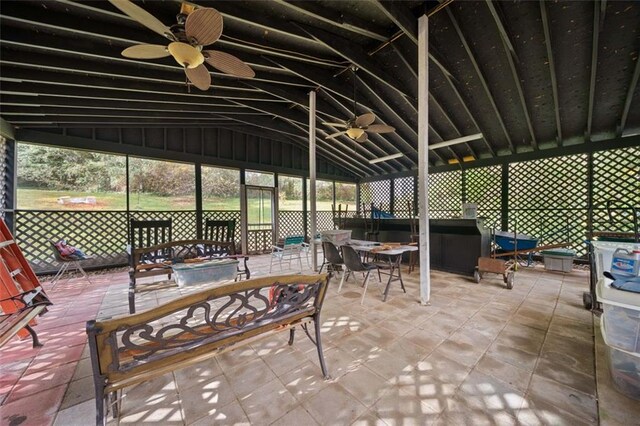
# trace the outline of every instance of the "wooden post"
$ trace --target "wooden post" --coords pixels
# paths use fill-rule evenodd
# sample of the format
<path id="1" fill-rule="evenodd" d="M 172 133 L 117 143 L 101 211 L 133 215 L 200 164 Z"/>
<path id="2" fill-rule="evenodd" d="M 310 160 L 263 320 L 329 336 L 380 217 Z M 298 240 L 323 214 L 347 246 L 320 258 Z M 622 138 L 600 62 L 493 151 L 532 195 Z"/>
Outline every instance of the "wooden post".
<path id="1" fill-rule="evenodd" d="M 428 190 L 429 185 L 428 166 L 428 100 L 429 96 L 428 89 L 428 18 L 426 14 L 418 19 L 418 122 L 418 190 L 419 204 L 418 208 L 419 216 L 419 243 L 420 265 L 420 300 L 423 305 L 429 304 L 430 298 L 429 220 L 429 213 Z"/>
<path id="2" fill-rule="evenodd" d="M 314 271 L 318 270 L 317 261 L 316 248 L 315 243 L 317 214 L 316 209 L 316 143 L 315 139 L 316 135 L 316 92 L 312 89 L 309 93 L 309 173 L 310 179 L 309 183 L 310 207 L 310 248 L 312 252 L 312 266 Z"/>

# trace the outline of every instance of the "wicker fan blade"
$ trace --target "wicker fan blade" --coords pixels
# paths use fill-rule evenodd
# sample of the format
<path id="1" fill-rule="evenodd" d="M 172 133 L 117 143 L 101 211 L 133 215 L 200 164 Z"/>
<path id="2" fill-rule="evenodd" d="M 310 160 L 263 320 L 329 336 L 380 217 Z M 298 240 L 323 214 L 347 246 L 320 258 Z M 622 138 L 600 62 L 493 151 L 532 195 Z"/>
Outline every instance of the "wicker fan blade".
<path id="1" fill-rule="evenodd" d="M 225 73 L 238 77 L 247 78 L 251 78 L 255 77 L 255 72 L 245 63 L 236 57 L 232 55 L 223 52 L 212 50 L 203 51 L 206 62 L 215 68 Z"/>
<path id="2" fill-rule="evenodd" d="M 348 126 L 346 123 L 328 122 L 324 122 L 321 124 L 338 128 L 348 128 Z"/>
<path id="3" fill-rule="evenodd" d="M 367 141 L 368 140 L 368 136 L 366 132 L 364 132 L 361 136 L 355 139 L 356 142 L 363 143 Z"/>
<path id="4" fill-rule="evenodd" d="M 375 124 L 368 126 L 366 129 L 367 132 L 376 133 L 390 133 L 395 131 L 395 128 L 391 126 L 379 124 Z"/>
<path id="5" fill-rule="evenodd" d="M 216 42 L 221 36 L 223 28 L 223 19 L 221 14 L 216 9 L 210 8 L 199 8 L 190 13 L 187 18 L 185 24 L 185 31 L 187 36 L 195 39 L 199 45 L 205 46 Z"/>
<path id="6" fill-rule="evenodd" d="M 122 51 L 122 56 L 129 58 L 136 59 L 156 59 L 165 57 L 170 56 L 166 46 L 162 45 L 142 44 L 138 45 L 135 45 L 127 48 Z"/>
<path id="7" fill-rule="evenodd" d="M 335 137 L 348 133 L 345 131 L 341 131 L 329 135 L 324 138 L 326 139 L 336 138 Z"/>
<path id="8" fill-rule="evenodd" d="M 170 29 L 152 15 L 140 7 L 128 0 L 109 0 L 115 7 L 136 21 L 153 31 L 168 38 L 173 38 Z"/>
<path id="9" fill-rule="evenodd" d="M 195 68 L 185 68 L 185 72 L 190 82 L 199 89 L 204 91 L 208 90 L 211 84 L 211 77 L 209 72 L 205 65 L 202 64 Z"/>
<path id="10" fill-rule="evenodd" d="M 361 115 L 356 118 L 355 123 L 356 127 L 365 127 L 371 125 L 375 120 L 375 116 L 373 113 L 369 112 Z"/>

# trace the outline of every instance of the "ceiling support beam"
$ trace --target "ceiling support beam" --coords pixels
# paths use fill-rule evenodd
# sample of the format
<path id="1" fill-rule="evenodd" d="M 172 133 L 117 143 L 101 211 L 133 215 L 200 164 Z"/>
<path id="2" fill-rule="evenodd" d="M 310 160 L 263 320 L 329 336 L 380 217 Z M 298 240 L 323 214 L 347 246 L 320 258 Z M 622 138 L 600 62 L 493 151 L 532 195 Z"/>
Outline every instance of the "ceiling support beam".
<path id="1" fill-rule="evenodd" d="M 514 57 L 517 61 L 517 56 L 506 29 L 504 26 L 493 1 L 489 0 L 486 3 L 489 9 L 501 36 L 503 46 L 505 53 L 518 94 L 520 102 L 530 135 L 530 144 L 534 150 L 538 150 L 538 145 L 528 109 L 525 98 L 521 82 L 514 60 Z"/>
<path id="2" fill-rule="evenodd" d="M 545 37 L 545 42 L 551 82 L 557 129 L 557 142 L 558 146 L 562 146 L 563 142 L 559 105 L 559 100 L 556 74 L 553 56 L 552 43 L 548 17 L 547 5 L 545 0 L 539 0 L 543 29 Z"/>
<path id="3" fill-rule="evenodd" d="M 409 9 L 406 5 L 398 2 L 384 2 L 380 0 L 375 0 L 376 5 L 415 45 L 418 45 L 418 20 Z"/>
<path id="4" fill-rule="evenodd" d="M 486 95 L 495 113 L 498 122 L 506 138 L 506 140 L 510 149 L 511 153 L 515 153 L 515 149 L 500 113 L 483 74 L 467 41 L 451 9 L 447 8 L 446 10 L 456 32 L 461 41 L 470 61 L 474 68 Z"/>
<path id="5" fill-rule="evenodd" d="M 590 71 L 590 78 L 588 102 L 587 112 L 588 112 L 587 124 L 585 134 L 586 141 L 591 141 L 591 137 L 593 120 L 593 115 L 596 79 L 599 45 L 599 34 L 601 27 L 601 10 L 602 2 L 594 1 L 593 3 L 594 7 L 594 11 L 592 31 L 593 31 L 592 38 L 591 66 Z"/>
<path id="6" fill-rule="evenodd" d="M 618 136 L 621 136 L 625 128 L 628 115 L 633 98 L 635 90 L 638 84 L 638 80 L 640 79 L 640 51 L 637 51 L 634 72 L 632 78 L 630 82 L 625 101 L 618 129 Z"/>

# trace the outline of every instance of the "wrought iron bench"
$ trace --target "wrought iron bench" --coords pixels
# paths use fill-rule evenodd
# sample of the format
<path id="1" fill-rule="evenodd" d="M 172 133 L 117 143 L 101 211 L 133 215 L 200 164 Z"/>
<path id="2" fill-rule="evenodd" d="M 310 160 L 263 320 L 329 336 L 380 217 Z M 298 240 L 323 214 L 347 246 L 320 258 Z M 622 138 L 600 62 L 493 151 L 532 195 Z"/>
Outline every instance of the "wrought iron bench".
<path id="1" fill-rule="evenodd" d="M 236 257 L 233 242 L 221 242 L 208 240 L 196 239 L 194 240 L 184 240 L 169 242 L 142 248 L 135 248 L 130 254 L 130 263 L 129 274 L 130 278 L 129 293 L 129 310 L 131 314 L 135 313 L 135 296 L 138 291 L 136 287 L 137 279 L 148 277 L 166 275 L 171 279 L 171 263 L 177 262 L 200 257 L 211 258 Z"/>
<path id="2" fill-rule="evenodd" d="M 87 331 L 94 377 L 96 404 L 96 424 L 104 425 L 110 408 L 115 419 L 120 415 L 118 391 L 126 387 L 146 381 L 171 371 L 189 366 L 226 351 L 282 331 L 289 330 L 289 345 L 293 345 L 295 327 L 300 326 L 317 348 L 320 364 L 324 378 L 329 378 L 323 355 L 320 330 L 320 315 L 330 276 L 326 274 L 267 277 L 238 282 L 189 295 L 141 313 L 103 321 L 87 321 Z M 314 337 L 308 327 L 312 322 L 314 327 Z"/>
<path id="3" fill-rule="evenodd" d="M 16 297 L 12 298 L 13 301 L 24 305 L 25 306 L 15 312 L 4 314 L 0 314 L 0 347 L 4 346 L 10 339 L 23 329 L 27 330 L 31 337 L 33 342 L 33 347 L 42 346 L 34 329 L 31 327 L 30 322 L 36 317 L 46 312 L 51 303 L 47 297 L 41 292 L 37 290 L 33 290 Z"/>

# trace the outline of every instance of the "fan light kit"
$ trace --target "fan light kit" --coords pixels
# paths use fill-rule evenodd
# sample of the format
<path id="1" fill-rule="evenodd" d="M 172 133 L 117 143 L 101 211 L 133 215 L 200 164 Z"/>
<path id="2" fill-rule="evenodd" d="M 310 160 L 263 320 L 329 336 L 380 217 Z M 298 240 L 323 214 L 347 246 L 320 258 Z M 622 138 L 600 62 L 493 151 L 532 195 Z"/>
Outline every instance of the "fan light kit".
<path id="1" fill-rule="evenodd" d="M 345 122 L 325 122 L 321 124 L 338 128 L 345 128 L 346 130 L 337 132 L 326 136 L 326 139 L 332 139 L 345 134 L 354 141 L 362 143 L 366 142 L 368 138 L 367 132 L 380 134 L 385 133 L 390 133 L 396 131 L 393 127 L 381 124 L 373 124 L 377 118 L 370 111 L 357 117 L 356 112 L 356 89 L 357 77 L 356 72 L 357 68 L 353 65 L 351 68 L 353 75 L 353 117 Z"/>
<path id="2" fill-rule="evenodd" d="M 109 0 L 114 6 L 134 20 L 171 41 L 168 46 L 156 44 L 142 44 L 132 46 L 121 51 L 124 57 L 135 59 L 157 59 L 172 56 L 184 69 L 187 81 L 205 92 L 211 85 L 211 76 L 204 64 L 205 62 L 223 73 L 242 78 L 255 78 L 255 73 L 246 63 L 234 56 L 217 50 L 203 50 L 203 47 L 214 43 L 220 38 L 223 28 L 223 19 L 221 14 L 213 8 L 200 7 L 186 2 L 182 3 L 180 12 L 177 16 L 177 23 L 168 27 L 152 15 L 140 7 L 128 0 Z"/>

